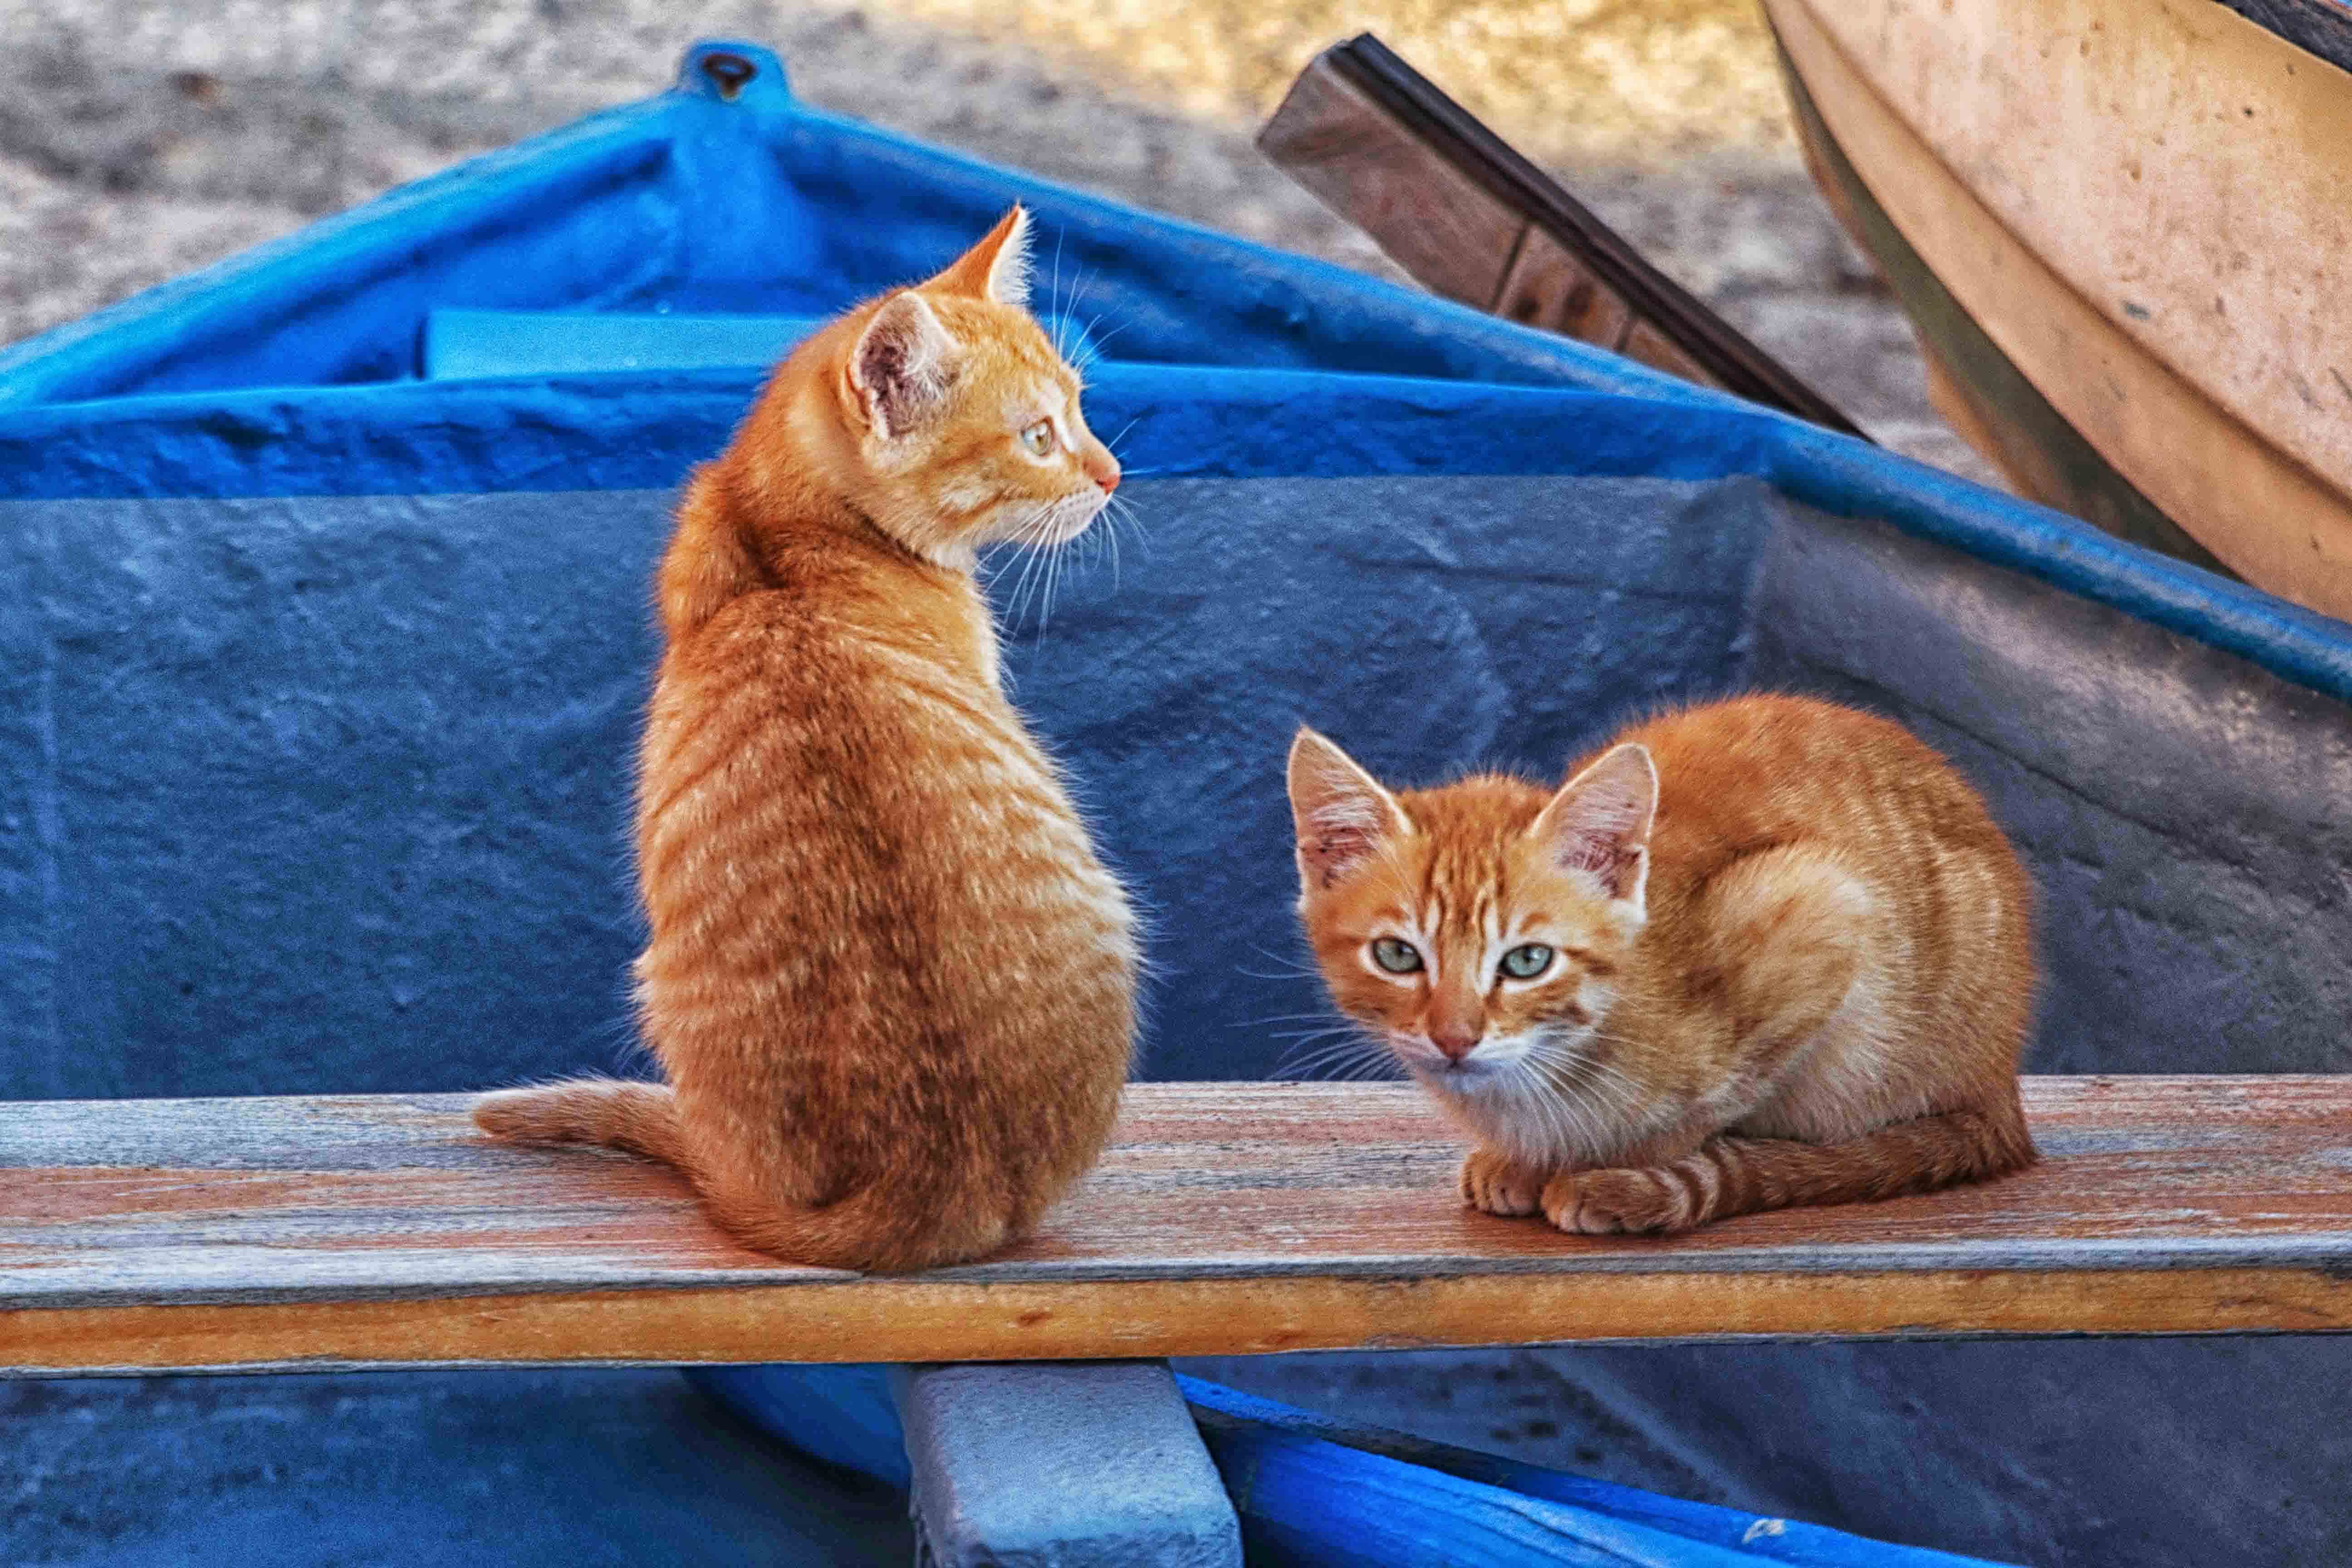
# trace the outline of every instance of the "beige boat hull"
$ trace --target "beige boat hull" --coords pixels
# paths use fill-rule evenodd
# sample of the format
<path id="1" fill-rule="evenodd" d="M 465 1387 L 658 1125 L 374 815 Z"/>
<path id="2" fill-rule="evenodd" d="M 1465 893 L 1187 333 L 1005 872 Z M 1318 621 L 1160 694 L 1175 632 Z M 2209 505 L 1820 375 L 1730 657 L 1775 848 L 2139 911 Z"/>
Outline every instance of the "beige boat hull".
<path id="1" fill-rule="evenodd" d="M 1938 0 L 1764 0 L 1784 53 L 1818 181 L 1857 238 L 1877 255 L 1918 323 L 1946 414 L 2025 493 L 2326 613 L 2352 619 L 2352 315 L 2336 305 L 2352 285 L 2352 75 L 2204 0 L 1979 0 L 1963 15 Z"/>

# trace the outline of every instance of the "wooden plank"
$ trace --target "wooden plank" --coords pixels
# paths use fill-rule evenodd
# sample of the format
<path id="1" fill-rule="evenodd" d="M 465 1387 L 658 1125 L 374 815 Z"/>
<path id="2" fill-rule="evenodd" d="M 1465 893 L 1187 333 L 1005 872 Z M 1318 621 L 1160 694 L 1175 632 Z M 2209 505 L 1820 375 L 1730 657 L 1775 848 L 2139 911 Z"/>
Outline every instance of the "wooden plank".
<path id="1" fill-rule="evenodd" d="M 1175 1380 L 1164 1361 L 1096 1362 L 1075 1364 L 959 1363 L 895 1367 L 890 1380 L 910 1474 L 908 1499 L 925 1568 L 996 1568 L 1002 1564 L 1034 1564 L 1045 1568 L 1244 1568 L 1240 1521 Z"/>
<path id="2" fill-rule="evenodd" d="M 1257 137 L 1261 150 L 1341 216 L 1357 224 L 1407 271 L 1435 291 L 1491 312 L 1621 352 L 1671 374 L 1741 395 L 1850 435 L 1863 436 L 1837 409 L 1658 269 L 1580 202 L 1367 33 L 1328 48 L 1309 64 Z"/>
<path id="3" fill-rule="evenodd" d="M 2027 1103 L 2047 1160 L 2011 1180 L 1876 1205 L 1751 1215 L 1673 1240 L 1593 1239 L 1464 1211 L 1454 1194 L 1456 1139 L 1410 1086 L 1177 1084 L 1131 1088 L 1118 1136 L 1096 1173 L 1021 1247 L 984 1264 L 905 1279 L 867 1279 L 779 1264 L 737 1247 L 702 1219 L 682 1181 L 663 1167 L 604 1151 L 503 1149 L 473 1131 L 461 1096 L 43 1103 L 0 1108 L 0 1363 L 16 1373 L 243 1367 L 751 1361 L 1052 1359 L 1737 1335 L 2337 1331 L 2352 1327 L 2352 1077 L 2032 1079 Z"/>
<path id="4" fill-rule="evenodd" d="M 1570 251 L 1543 229 L 1528 227 L 1492 306 L 1493 313 L 1614 351 L 1621 349 L 1635 320 L 1626 301 Z M 1702 372 L 1693 377 L 1704 384 L 1714 384 Z"/>
<path id="5" fill-rule="evenodd" d="M 1492 307 L 1507 264 L 1528 226 L 1525 219 L 1404 130 L 1321 57 L 1306 68 L 1259 138 L 1260 149 L 1332 210 L 1362 226 L 1403 269 L 1433 291 L 1481 310 Z"/>

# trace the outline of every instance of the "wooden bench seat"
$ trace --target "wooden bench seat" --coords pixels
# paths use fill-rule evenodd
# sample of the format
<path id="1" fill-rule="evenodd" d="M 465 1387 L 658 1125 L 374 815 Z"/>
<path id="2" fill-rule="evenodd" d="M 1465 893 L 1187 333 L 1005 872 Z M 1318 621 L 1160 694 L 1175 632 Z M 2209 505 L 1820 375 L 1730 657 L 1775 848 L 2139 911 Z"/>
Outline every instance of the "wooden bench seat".
<path id="1" fill-rule="evenodd" d="M 1876 1205 L 1749 1216 L 1675 1240 L 1591 1240 L 1463 1211 L 1454 1194 L 1458 1141 L 1406 1085 L 1164 1084 L 1133 1087 L 1116 1142 L 1098 1169 L 1032 1241 L 990 1263 L 919 1277 L 866 1278 L 779 1265 L 734 1246 L 700 1217 L 682 1180 L 662 1167 L 604 1151 L 501 1149 L 473 1131 L 461 1096 L 47 1102 L 0 1106 L 0 1368 L 16 1374 L 447 1364 L 1055 1359 L 1718 1336 L 2340 1331 L 2352 1327 L 2352 1076 L 2030 1079 L 2027 1102 L 2046 1161 L 2004 1182 Z"/>

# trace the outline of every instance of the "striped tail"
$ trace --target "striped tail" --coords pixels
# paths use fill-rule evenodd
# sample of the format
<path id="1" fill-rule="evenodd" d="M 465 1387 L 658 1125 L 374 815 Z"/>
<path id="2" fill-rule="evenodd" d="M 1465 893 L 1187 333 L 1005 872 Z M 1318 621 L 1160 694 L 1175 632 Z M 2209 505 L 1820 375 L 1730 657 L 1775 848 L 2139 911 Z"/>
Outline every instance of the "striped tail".
<path id="1" fill-rule="evenodd" d="M 1991 1178 L 2022 1168 L 2038 1158 L 2021 1109 L 2013 1100 L 1992 1109 L 1958 1110 L 1889 1125 L 1846 1142 L 1825 1144 L 1723 1135 L 1711 1139 L 1695 1152 L 1662 1166 L 1584 1172 L 1555 1182 L 1546 1194 L 1547 1212 L 1559 1228 L 1588 1234 L 1675 1232 L 1743 1214 L 1795 1206 L 1872 1201 Z"/>
<path id="2" fill-rule="evenodd" d="M 674 1093 L 665 1085 L 605 1079 L 581 1079 L 537 1088 L 494 1091 L 476 1100 L 472 1119 L 483 1131 L 512 1142 L 544 1144 L 582 1143 L 621 1148 L 690 1172 Z"/>
<path id="3" fill-rule="evenodd" d="M 1001 1200 L 916 1177 L 865 1187 L 823 1207 L 803 1207 L 778 1201 L 775 1173 L 733 1167 L 725 1158 L 694 1161 L 673 1092 L 667 1085 L 586 1078 L 533 1089 L 494 1091 L 476 1100 L 472 1120 L 486 1132 L 512 1142 L 539 1144 L 583 1143 L 620 1148 L 665 1163 L 688 1174 L 710 1217 L 742 1243 L 793 1263 L 843 1269 L 902 1271 L 970 1261 L 1001 1248 L 1022 1228 Z"/>

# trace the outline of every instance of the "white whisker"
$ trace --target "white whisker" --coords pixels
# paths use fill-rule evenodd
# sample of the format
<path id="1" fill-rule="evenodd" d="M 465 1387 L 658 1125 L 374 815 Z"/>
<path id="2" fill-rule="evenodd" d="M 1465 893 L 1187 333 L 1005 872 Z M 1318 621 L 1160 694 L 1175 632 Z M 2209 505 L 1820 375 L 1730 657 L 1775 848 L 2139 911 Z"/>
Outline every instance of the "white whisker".
<path id="1" fill-rule="evenodd" d="M 1024 610 L 1039 564 L 1039 553 L 1034 547 L 1034 541 L 1049 524 L 1051 507 L 1048 503 L 1034 509 L 1009 531 L 1009 539 L 1020 548 L 1022 563 L 1019 574 L 1006 603 L 1003 620 L 1007 630 L 1017 625 Z"/>
<path id="2" fill-rule="evenodd" d="M 1066 317 L 1059 303 L 1059 279 L 1061 254 L 1066 229 L 1057 227 L 1052 280 L 1049 287 L 1048 302 L 1049 318 L 1054 323 L 1053 340 L 1056 356 L 1066 360 L 1067 355 L 1062 338 L 1062 326 Z"/>

